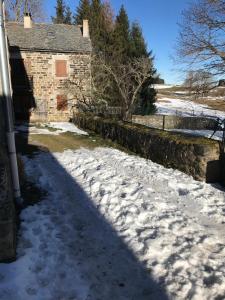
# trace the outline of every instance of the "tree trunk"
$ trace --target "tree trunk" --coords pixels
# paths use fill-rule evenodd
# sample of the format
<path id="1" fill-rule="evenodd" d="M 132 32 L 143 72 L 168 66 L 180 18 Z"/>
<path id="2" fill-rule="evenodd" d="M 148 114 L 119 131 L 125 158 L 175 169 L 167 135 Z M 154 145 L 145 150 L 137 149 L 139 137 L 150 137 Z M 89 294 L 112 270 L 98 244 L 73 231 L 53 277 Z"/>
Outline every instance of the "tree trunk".
<path id="1" fill-rule="evenodd" d="M 132 120 L 132 116 L 131 109 L 129 108 L 124 108 L 123 115 L 123 120 L 129 122 L 133 121 Z"/>

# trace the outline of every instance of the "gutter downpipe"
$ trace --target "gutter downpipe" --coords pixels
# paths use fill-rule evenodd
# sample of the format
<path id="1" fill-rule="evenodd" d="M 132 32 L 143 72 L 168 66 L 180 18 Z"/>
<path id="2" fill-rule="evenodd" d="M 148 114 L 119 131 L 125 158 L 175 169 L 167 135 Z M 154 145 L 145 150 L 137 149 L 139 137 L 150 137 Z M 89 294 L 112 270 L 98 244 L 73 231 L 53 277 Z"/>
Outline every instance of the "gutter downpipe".
<path id="1" fill-rule="evenodd" d="M 17 159 L 16 152 L 15 140 L 14 123 L 13 118 L 12 95 L 11 82 L 9 66 L 9 59 L 8 55 L 5 29 L 4 12 L 4 0 L 0 0 L 0 73 L 2 85 L 2 94 L 5 100 L 6 121 L 7 137 L 7 143 L 10 160 L 13 187 L 15 200 L 19 203 L 21 203 L 21 196 L 19 180 Z"/>

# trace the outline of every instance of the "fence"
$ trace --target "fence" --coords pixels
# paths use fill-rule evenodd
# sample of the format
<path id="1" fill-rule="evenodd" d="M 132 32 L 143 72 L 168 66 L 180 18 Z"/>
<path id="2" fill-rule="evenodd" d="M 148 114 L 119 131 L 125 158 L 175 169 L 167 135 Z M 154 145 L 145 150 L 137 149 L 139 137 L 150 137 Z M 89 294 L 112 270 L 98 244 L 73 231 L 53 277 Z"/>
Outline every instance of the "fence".
<path id="1" fill-rule="evenodd" d="M 161 129 L 180 129 L 201 130 L 213 130 L 218 129 L 218 121 L 214 119 L 207 118 L 201 117 L 185 117 L 175 116 L 159 115 L 143 116 L 137 115 L 133 115 L 132 118 L 132 122 L 135 123 L 147 126 L 147 127 Z"/>

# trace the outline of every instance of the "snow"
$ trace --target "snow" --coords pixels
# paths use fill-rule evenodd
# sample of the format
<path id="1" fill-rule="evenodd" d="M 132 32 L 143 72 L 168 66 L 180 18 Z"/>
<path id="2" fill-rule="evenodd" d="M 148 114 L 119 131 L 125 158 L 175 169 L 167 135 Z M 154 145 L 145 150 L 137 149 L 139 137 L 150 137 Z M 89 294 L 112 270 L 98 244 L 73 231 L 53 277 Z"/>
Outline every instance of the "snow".
<path id="1" fill-rule="evenodd" d="M 185 95 L 189 93 L 189 91 L 185 90 L 187 91 L 183 90 L 185 91 L 180 90 L 173 93 L 176 95 Z"/>
<path id="2" fill-rule="evenodd" d="M 81 130 L 76 126 L 72 123 L 66 122 L 52 122 L 45 124 L 51 128 L 53 128 L 61 131 L 62 132 L 70 132 L 82 135 L 88 135 L 88 133 L 82 130 Z"/>
<path id="3" fill-rule="evenodd" d="M 161 90 L 159 89 L 164 89 L 173 88 L 174 86 L 175 85 L 163 84 L 153 84 L 153 87 L 156 89 Z"/>
<path id="4" fill-rule="evenodd" d="M 201 116 L 215 118 L 220 118 L 224 119 L 225 117 L 225 112 L 211 109 L 208 105 L 206 105 L 195 103 L 191 101 L 178 99 L 174 99 L 163 97 L 159 99 L 161 100 L 157 102 L 156 101 L 157 113 L 157 114 L 170 115 L 191 116 Z"/>
<path id="5" fill-rule="evenodd" d="M 25 123 L 18 125 L 15 127 L 16 131 L 17 132 L 33 134 L 37 134 L 58 135 L 65 132 L 70 132 L 75 134 L 84 135 L 88 135 L 88 133 L 80 129 L 72 123 L 66 122 L 48 122 L 50 123 L 46 123 L 39 127 L 38 127 L 34 125 Z M 50 130 L 53 129 L 55 130 Z"/>
<path id="6" fill-rule="evenodd" d="M 224 191 L 207 184 L 195 181 L 190 177 L 176 170 L 168 169 L 150 161 L 109 148 L 97 148 L 93 150 L 81 149 L 76 151 L 68 150 L 62 153 L 40 153 L 33 158 L 23 157 L 27 177 L 49 193 L 41 202 L 22 210 L 17 261 L 10 264 L 0 264 L 0 300 L 26 300 L 30 299 L 59 300 L 108 300 L 191 299 L 196 300 L 223 299 L 225 294 L 225 237 L 224 233 L 225 213 Z"/>
<path id="7" fill-rule="evenodd" d="M 225 119 L 225 112 L 211 109 L 208 105 L 199 104 L 191 101 L 186 100 L 169 98 L 165 97 L 161 97 L 159 101 L 156 103 L 157 109 L 157 114 L 162 115 L 174 115 L 186 117 L 192 117 L 196 116 L 201 117 L 212 118 L 217 119 L 215 118 Z M 172 129 L 169 131 L 177 132 L 181 132 L 193 135 L 200 136 L 208 138 L 211 138 L 213 131 L 209 130 L 199 130 L 177 129 Z M 222 140 L 223 135 L 223 131 L 218 131 L 213 135 L 212 139 L 217 140 Z"/>

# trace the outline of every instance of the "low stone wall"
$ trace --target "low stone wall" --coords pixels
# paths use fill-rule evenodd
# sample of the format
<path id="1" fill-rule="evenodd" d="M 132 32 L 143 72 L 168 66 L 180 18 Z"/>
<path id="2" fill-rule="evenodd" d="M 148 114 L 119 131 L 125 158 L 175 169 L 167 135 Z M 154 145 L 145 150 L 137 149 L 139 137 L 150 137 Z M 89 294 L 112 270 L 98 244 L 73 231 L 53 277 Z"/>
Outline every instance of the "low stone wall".
<path id="1" fill-rule="evenodd" d="M 16 255 L 16 231 L 15 210 L 13 196 L 13 190 L 11 181 L 11 177 L 9 163 L 9 158 L 7 152 L 6 142 L 5 137 L 4 114 L 2 108 L 2 99 L 0 99 L 0 262 L 5 262 L 10 261 L 15 259 Z"/>
<path id="2" fill-rule="evenodd" d="M 138 115 L 134 115 L 132 118 L 132 122 L 135 123 L 144 125 L 152 128 L 165 129 L 180 129 L 201 130 L 213 130 L 216 128 L 217 124 L 216 120 L 202 117 L 182 117 L 176 116 L 156 115 L 142 116 Z"/>
<path id="3" fill-rule="evenodd" d="M 74 123 L 83 129 L 87 129 L 95 132 L 105 138 L 108 138 L 119 143 L 128 149 L 142 156 L 167 167 L 170 167 L 182 171 L 198 180 L 209 182 L 217 182 L 221 181 L 222 173 L 221 175 L 220 150 L 220 146 L 218 142 L 202 138 L 176 133 L 168 132 L 156 129 L 148 128 L 142 125 L 103 119 L 99 117 L 88 116 L 81 114 L 76 114 L 73 119 Z"/>
<path id="4" fill-rule="evenodd" d="M 71 115 L 68 113 L 61 112 L 60 116 L 56 114 L 41 113 L 37 111 L 33 111 L 35 112 L 32 112 L 30 118 L 30 122 L 59 122 L 57 121 L 63 122 L 67 122 L 71 119 Z"/>

